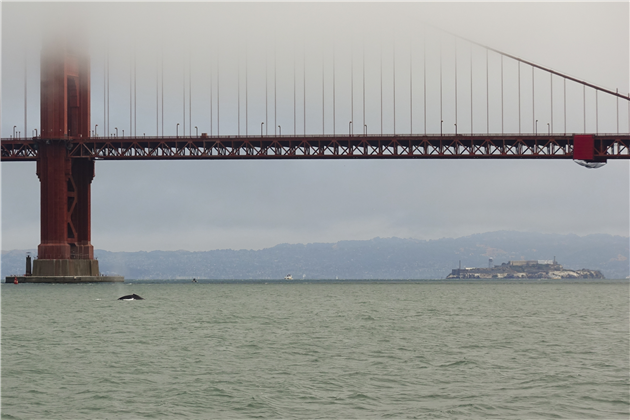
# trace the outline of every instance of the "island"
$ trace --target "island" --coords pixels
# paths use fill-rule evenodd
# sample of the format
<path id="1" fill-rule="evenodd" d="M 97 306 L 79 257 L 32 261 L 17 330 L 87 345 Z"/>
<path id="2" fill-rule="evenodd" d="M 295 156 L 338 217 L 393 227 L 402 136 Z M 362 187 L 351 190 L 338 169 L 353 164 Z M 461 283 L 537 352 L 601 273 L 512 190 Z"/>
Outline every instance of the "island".
<path id="1" fill-rule="evenodd" d="M 557 263 L 554 256 L 554 260 L 533 260 L 509 261 L 500 265 L 493 265 L 490 258 L 488 268 L 462 268 L 460 262 L 460 267 L 453 270 L 445 279 L 606 279 L 600 271 L 587 269 L 572 270 L 563 268 L 563 266 Z"/>

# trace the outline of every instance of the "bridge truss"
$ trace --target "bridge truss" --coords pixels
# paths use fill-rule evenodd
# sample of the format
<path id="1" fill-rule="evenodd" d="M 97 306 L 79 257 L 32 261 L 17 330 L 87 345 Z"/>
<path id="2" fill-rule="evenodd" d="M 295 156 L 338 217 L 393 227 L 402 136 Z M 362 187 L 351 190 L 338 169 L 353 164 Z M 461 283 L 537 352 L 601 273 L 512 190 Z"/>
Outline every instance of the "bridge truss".
<path id="1" fill-rule="evenodd" d="M 606 135 L 457 135 L 434 136 L 414 135 L 309 136 L 249 136 L 183 137 L 99 138 L 56 140 L 2 140 L 1 161 L 37 161 L 40 142 L 65 141 L 69 157 L 112 160 L 157 159 L 213 159 L 217 160 L 242 159 L 426 159 L 580 159 L 592 161 L 605 161 L 609 159 L 630 159 L 630 134 Z"/>

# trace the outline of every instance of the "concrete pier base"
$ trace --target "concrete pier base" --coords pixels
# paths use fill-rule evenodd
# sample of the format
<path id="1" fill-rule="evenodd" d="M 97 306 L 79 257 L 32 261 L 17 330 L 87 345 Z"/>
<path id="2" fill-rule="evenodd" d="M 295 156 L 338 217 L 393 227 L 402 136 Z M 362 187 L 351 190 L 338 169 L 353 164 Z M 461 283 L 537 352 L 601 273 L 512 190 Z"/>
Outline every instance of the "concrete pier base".
<path id="1" fill-rule="evenodd" d="M 16 276 L 7 276 L 5 282 L 14 283 L 16 278 L 19 283 L 91 283 L 114 282 L 124 282 L 124 276 L 104 276 L 100 275 L 98 261 L 91 259 L 37 259 L 33 261 L 33 268 L 32 275 Z M 29 271 L 27 266 L 27 272 Z"/>
<path id="2" fill-rule="evenodd" d="M 98 260 L 88 259 L 35 259 L 33 262 L 33 276 L 44 277 L 57 277 L 62 276 L 66 277 L 91 276 L 100 276 Z"/>
<path id="3" fill-rule="evenodd" d="M 7 276 L 5 282 L 8 283 L 13 283 L 17 277 L 18 283 L 84 283 L 117 282 L 124 282 L 124 276 Z"/>

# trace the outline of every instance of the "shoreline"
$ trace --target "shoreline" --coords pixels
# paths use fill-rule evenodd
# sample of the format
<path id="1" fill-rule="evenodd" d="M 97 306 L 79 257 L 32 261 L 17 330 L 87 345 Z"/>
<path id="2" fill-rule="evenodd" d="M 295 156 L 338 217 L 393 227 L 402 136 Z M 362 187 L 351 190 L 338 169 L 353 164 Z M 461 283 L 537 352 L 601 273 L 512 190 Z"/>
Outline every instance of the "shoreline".
<path id="1" fill-rule="evenodd" d="M 630 284 L 630 279 L 583 279 L 303 279 L 295 280 L 273 279 L 197 279 L 196 284 L 190 279 L 125 279 L 123 285 L 140 284 L 188 284 L 192 285 L 211 284 L 283 285 L 330 284 L 443 284 Z M 121 285 L 121 283 L 57 283 L 53 285 L 77 285 L 116 284 Z M 21 285 L 42 285 L 47 283 L 21 283 L 17 285 L 10 283 L 2 283 L 3 286 L 17 287 Z"/>

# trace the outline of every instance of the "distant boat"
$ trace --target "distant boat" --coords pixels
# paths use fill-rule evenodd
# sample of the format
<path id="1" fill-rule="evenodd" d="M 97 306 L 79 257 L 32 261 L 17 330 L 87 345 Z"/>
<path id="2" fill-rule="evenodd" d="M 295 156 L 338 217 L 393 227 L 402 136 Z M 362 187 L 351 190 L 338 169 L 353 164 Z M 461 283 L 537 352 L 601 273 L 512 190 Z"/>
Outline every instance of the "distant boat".
<path id="1" fill-rule="evenodd" d="M 284 279 L 287 280 L 293 280 L 293 278 L 291 274 L 287 274 Z"/>

